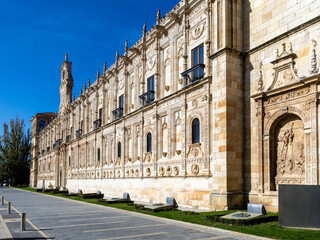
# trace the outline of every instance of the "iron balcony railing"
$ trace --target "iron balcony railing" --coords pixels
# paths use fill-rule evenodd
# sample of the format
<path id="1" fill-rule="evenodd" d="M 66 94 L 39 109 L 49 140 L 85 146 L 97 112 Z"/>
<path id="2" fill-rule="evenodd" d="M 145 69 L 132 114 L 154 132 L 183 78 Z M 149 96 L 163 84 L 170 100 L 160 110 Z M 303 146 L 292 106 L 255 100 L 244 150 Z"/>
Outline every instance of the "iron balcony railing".
<path id="1" fill-rule="evenodd" d="M 102 123 L 101 119 L 98 119 L 94 121 L 93 124 L 93 130 L 96 130 L 101 127 L 101 123 Z"/>
<path id="2" fill-rule="evenodd" d="M 187 86 L 202 79 L 204 76 L 204 71 L 205 65 L 203 64 L 199 64 L 195 66 L 182 73 L 181 74 L 181 75 L 184 79 L 184 86 Z"/>
<path id="3" fill-rule="evenodd" d="M 80 138 L 82 135 L 82 129 L 78 129 L 76 132 L 76 138 Z"/>
<path id="4" fill-rule="evenodd" d="M 123 108 L 119 107 L 121 108 L 118 108 L 112 111 L 113 115 L 113 120 L 116 120 L 122 117 L 123 115 Z"/>
<path id="5" fill-rule="evenodd" d="M 68 135 L 66 138 L 66 143 L 69 143 L 71 140 L 71 135 Z"/>
<path id="6" fill-rule="evenodd" d="M 151 90 L 145 93 L 140 96 L 139 95 L 141 106 L 142 104 L 142 107 L 151 103 L 155 100 L 155 91 L 151 91 Z"/>

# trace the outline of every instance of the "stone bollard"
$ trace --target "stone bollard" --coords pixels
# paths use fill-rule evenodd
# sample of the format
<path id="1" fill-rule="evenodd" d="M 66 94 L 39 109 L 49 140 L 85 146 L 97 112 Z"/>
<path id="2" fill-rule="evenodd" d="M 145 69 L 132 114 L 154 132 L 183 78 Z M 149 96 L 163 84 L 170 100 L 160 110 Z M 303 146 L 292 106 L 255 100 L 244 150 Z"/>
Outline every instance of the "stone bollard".
<path id="1" fill-rule="evenodd" d="M 8 202 L 8 209 L 7 210 L 8 214 L 11 214 L 11 202 Z"/>
<path id="2" fill-rule="evenodd" d="M 4 197 L 1 197 L 1 205 L 4 206 Z"/>
<path id="3" fill-rule="evenodd" d="M 26 226 L 26 213 L 22 213 L 21 216 L 20 231 L 25 231 L 26 229 L 25 230 Z"/>

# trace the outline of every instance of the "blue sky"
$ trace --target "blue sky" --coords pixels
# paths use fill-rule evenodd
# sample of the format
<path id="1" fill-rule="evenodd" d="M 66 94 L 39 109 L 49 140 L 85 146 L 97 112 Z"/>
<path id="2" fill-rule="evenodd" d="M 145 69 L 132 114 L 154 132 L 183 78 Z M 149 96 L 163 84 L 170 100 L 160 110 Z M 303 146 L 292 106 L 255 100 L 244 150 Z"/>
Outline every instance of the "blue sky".
<path id="1" fill-rule="evenodd" d="M 92 83 L 96 78 L 97 68 L 102 71 L 104 61 L 108 67 L 114 63 L 117 48 L 123 55 L 125 43 L 125 39 L 129 41 L 129 47 L 138 41 L 142 35 L 143 23 L 146 22 L 148 31 L 155 24 L 156 20 L 157 9 L 161 8 L 162 17 L 180 1 L 134 0 L 31 0 L 0 0 L 0 81 L 1 85 L 0 104 L 0 134 L 4 123 L 17 116 L 24 119 L 28 128 L 31 126 L 29 121 L 37 112 L 57 112 L 59 107 L 60 68 L 66 52 L 69 56 L 69 61 L 73 62 L 74 92 L 77 97 L 84 83 L 90 78 Z"/>

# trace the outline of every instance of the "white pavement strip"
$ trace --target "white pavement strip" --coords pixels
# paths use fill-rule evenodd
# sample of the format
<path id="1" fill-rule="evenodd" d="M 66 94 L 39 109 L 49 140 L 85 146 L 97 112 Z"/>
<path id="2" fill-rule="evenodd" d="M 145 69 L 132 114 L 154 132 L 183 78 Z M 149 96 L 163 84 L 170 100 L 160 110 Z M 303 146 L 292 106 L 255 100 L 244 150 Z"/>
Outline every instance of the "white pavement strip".
<path id="1" fill-rule="evenodd" d="M 85 226 L 100 225 L 114 224 L 117 223 L 125 223 L 128 221 L 117 221 L 113 222 L 108 222 L 96 223 L 80 224 L 71 225 L 55 226 L 49 226 L 45 228 L 51 228 L 55 229 L 60 228 L 78 227 Z"/>
<path id="2" fill-rule="evenodd" d="M 163 226 L 168 225 L 170 224 L 154 224 L 152 225 L 148 225 L 138 226 L 124 227 L 118 228 L 104 229 L 90 230 L 84 231 L 85 233 L 98 232 L 103 232 L 108 231 L 119 230 L 132 229 L 136 229 L 150 227 Z"/>
<path id="3" fill-rule="evenodd" d="M 136 235 L 128 235 L 120 237 L 114 237 L 110 238 L 98 239 L 101 240 L 110 240 L 125 239 L 129 239 L 142 237 L 149 236 L 162 235 L 169 234 L 166 232 L 159 232 L 157 233 L 142 234 Z"/>
<path id="4" fill-rule="evenodd" d="M 90 216 L 97 216 L 97 214 L 71 214 L 73 215 L 64 216 L 48 215 L 50 216 L 46 215 L 46 217 L 32 217 L 32 219 L 50 219 L 55 218 L 53 219 L 60 218 L 73 217 Z M 122 217 L 125 217 L 123 214 Z M 100 213 L 101 215 L 101 212 Z"/>
<path id="5" fill-rule="evenodd" d="M 76 219 L 60 220 L 63 222 L 68 222 L 81 221 L 85 221 L 98 220 L 107 219 L 122 218 L 128 218 L 128 216 L 116 216 L 112 217 L 106 217 L 92 218 Z"/>

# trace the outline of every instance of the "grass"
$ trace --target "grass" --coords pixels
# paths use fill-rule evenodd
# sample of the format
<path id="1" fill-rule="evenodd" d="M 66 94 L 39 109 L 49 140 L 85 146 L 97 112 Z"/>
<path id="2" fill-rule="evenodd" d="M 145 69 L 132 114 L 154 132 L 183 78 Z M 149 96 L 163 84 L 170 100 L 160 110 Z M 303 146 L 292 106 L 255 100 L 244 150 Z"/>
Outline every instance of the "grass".
<path id="1" fill-rule="evenodd" d="M 320 231 L 298 229 L 284 228 L 278 225 L 278 221 L 275 221 L 267 223 L 263 223 L 250 226 L 242 226 L 229 224 L 215 223 L 207 220 L 207 215 L 216 215 L 227 214 L 237 211 L 235 210 L 224 211 L 216 212 L 203 212 L 197 213 L 190 211 L 182 211 L 178 210 L 174 211 L 152 212 L 139 209 L 136 209 L 134 205 L 132 204 L 121 203 L 117 204 L 109 204 L 99 203 L 97 199 L 81 199 L 77 197 L 65 197 L 60 194 L 54 194 L 54 196 L 57 196 L 75 200 L 90 203 L 116 208 L 124 210 L 137 212 L 154 216 L 171 219 L 197 224 L 213 227 L 234 231 L 258 236 L 271 238 L 275 239 L 292 240 L 299 240 L 320 239 Z M 18 189 L 36 192 L 35 188 L 22 187 Z M 42 194 L 53 195 L 51 192 L 42 193 Z M 268 215 L 276 215 L 276 213 L 268 213 Z"/>

